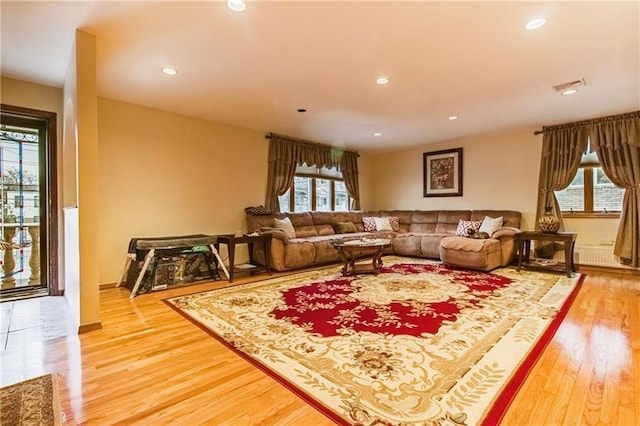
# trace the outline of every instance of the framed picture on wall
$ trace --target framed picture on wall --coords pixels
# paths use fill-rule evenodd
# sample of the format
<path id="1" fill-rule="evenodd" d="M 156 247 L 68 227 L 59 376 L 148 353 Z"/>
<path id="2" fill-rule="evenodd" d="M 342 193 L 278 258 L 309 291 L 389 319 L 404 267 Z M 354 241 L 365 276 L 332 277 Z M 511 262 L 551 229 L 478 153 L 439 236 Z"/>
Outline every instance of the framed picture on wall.
<path id="1" fill-rule="evenodd" d="M 463 196 L 463 174 L 462 167 L 463 163 L 462 152 L 462 148 L 428 152 L 423 153 L 423 171 L 424 197 L 459 196 Z"/>

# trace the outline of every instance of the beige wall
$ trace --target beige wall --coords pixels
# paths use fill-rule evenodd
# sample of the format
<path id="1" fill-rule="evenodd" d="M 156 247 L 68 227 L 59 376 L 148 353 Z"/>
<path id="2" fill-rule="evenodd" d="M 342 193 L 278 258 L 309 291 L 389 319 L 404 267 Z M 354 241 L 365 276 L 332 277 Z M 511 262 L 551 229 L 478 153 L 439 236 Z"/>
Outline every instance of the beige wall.
<path id="1" fill-rule="evenodd" d="M 373 156 L 373 174 L 372 185 L 375 189 L 372 202 L 376 209 L 394 208 L 399 209 L 508 209 L 521 211 L 523 215 L 522 229 L 533 230 L 535 223 L 536 199 L 542 141 L 542 135 L 533 136 L 534 129 L 522 129 L 510 132 L 473 137 L 407 150 Z M 423 152 L 463 147 L 463 197 L 423 197 Z M 578 232 L 578 244 L 595 245 L 615 239 L 618 219 L 572 219 L 565 222 L 567 230 Z"/>
<path id="2" fill-rule="evenodd" d="M 100 283 L 116 282 L 123 266 L 129 240 L 134 237 L 168 236 L 200 233 L 209 234 L 231 233 L 246 229 L 244 207 L 263 204 L 266 185 L 268 141 L 261 132 L 226 126 L 140 106 L 99 98 L 100 178 L 99 192 L 100 226 L 98 237 L 100 244 Z M 237 252 L 242 258 L 247 249 L 243 245 Z"/>

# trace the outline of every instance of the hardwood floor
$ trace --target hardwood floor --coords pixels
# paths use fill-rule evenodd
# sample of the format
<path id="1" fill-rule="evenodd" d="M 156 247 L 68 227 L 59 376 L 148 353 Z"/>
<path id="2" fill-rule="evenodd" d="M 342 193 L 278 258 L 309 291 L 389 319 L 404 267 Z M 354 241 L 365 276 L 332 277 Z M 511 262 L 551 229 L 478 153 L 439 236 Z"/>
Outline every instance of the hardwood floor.
<path id="1" fill-rule="evenodd" d="M 51 372 L 59 372 L 64 424 L 119 424 L 312 425 L 319 426 L 333 423 L 302 400 L 175 312 L 160 300 L 165 298 L 225 286 L 229 283 L 218 281 L 143 295 L 129 301 L 127 290 L 112 288 L 101 291 L 101 317 L 103 329 L 79 335 L 70 335 L 42 341 L 32 341 L 0 351 L 2 385 Z M 589 273 L 564 322 L 546 349 L 517 395 L 501 424 L 507 425 L 594 424 L 640 425 L 640 278 L 636 275 Z M 251 279 L 241 278 L 232 284 L 238 285 Z"/>

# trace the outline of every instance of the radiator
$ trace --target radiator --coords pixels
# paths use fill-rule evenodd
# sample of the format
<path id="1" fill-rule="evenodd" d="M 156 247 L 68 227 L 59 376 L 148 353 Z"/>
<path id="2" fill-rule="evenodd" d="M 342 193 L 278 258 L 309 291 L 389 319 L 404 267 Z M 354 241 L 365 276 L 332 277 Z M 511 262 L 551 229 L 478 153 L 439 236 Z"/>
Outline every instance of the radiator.
<path id="1" fill-rule="evenodd" d="M 574 249 L 574 263 L 581 265 L 588 265 L 619 268 L 624 266 L 619 263 L 613 253 L 613 246 L 595 246 L 577 245 Z M 562 250 L 555 253 L 554 259 L 560 262 L 564 262 L 564 251 Z"/>

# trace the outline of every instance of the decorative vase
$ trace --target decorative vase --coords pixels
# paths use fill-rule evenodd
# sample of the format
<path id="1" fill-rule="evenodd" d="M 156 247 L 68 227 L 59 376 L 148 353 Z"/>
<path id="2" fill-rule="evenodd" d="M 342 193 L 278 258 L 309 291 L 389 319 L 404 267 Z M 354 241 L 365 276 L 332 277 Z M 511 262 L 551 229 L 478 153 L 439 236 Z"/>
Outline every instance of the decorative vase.
<path id="1" fill-rule="evenodd" d="M 542 232 L 547 233 L 557 233 L 559 229 L 559 221 L 557 217 L 552 212 L 552 206 L 545 206 L 545 213 L 540 217 L 539 221 L 539 225 Z"/>

